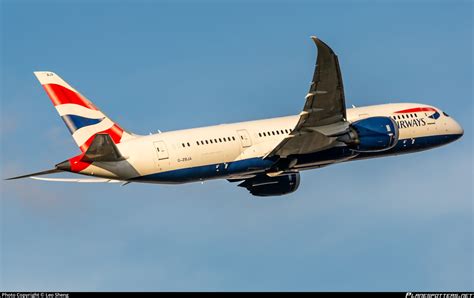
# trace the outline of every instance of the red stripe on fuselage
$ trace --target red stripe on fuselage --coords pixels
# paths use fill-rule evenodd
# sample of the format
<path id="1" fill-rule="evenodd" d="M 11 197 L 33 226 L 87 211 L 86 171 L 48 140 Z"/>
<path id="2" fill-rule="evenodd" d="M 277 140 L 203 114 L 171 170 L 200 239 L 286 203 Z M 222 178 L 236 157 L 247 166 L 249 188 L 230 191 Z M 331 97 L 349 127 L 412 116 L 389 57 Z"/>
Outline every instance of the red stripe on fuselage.
<path id="1" fill-rule="evenodd" d="M 393 112 L 396 113 L 409 113 L 426 112 L 436 112 L 438 111 L 433 108 L 427 107 L 416 107 L 418 108 L 413 108 L 399 111 Z"/>
<path id="2" fill-rule="evenodd" d="M 55 106 L 65 104 L 75 104 L 94 110 L 98 110 L 93 104 L 80 94 L 71 90 L 60 85 L 54 84 L 47 84 L 42 86 L 48 95 Z"/>

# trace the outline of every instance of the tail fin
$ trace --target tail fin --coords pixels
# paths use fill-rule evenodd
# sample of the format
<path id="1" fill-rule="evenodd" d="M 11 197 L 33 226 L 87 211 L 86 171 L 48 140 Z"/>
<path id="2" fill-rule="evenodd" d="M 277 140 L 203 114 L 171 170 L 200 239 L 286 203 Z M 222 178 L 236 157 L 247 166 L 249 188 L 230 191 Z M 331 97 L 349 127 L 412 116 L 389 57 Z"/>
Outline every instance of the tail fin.
<path id="1" fill-rule="evenodd" d="M 80 148 L 82 152 L 86 152 L 93 140 L 96 134 L 108 134 L 115 144 L 119 143 L 124 140 L 131 137 L 132 135 L 123 130 L 119 125 L 115 123 L 98 109 L 98 108 L 56 74 L 48 71 L 43 71 L 39 72 L 33 72 L 42 85 L 55 107 L 57 111 L 65 123 L 71 133 L 74 140 Z"/>

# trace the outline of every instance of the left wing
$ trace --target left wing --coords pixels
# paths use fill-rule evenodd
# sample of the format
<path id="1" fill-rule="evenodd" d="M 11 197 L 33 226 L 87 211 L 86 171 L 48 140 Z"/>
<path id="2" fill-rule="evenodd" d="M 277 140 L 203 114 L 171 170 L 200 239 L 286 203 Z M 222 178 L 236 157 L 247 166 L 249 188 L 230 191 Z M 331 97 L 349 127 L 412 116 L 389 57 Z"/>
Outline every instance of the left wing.
<path id="1" fill-rule="evenodd" d="M 349 129 L 349 124 L 346 120 L 346 112 L 343 85 L 341 73 L 337 57 L 330 47 L 316 37 L 311 36 L 318 49 L 318 53 L 316 66 L 309 92 L 305 97 L 306 101 L 303 110 L 300 114 L 300 118 L 296 126 L 288 137 L 286 138 L 265 156 L 265 158 L 275 156 L 286 157 L 290 155 L 311 153 L 323 150 L 334 146 L 337 141 L 337 136 L 346 133 Z"/>
<path id="2" fill-rule="evenodd" d="M 14 180 L 29 177 L 43 175 L 47 175 L 56 173 L 63 172 L 63 170 L 56 168 L 54 169 L 52 169 L 39 172 L 32 173 L 24 175 L 13 177 L 7 178 L 4 180 Z"/>
<path id="3" fill-rule="evenodd" d="M 29 178 L 31 178 L 37 180 L 47 181 L 62 182 L 67 182 L 86 183 L 127 183 L 127 181 L 123 181 L 111 179 L 103 178 L 46 178 L 33 176 Z"/>

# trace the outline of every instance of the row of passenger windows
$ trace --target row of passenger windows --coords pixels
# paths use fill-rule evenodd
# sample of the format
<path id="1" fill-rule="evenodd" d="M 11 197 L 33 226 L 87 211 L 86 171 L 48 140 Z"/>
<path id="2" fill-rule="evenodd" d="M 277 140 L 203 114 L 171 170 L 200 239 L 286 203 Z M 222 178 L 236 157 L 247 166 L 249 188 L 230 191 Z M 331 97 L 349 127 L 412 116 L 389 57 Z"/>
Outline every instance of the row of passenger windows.
<path id="1" fill-rule="evenodd" d="M 280 129 L 282 130 L 278 130 L 266 132 L 260 132 L 258 133 L 259 137 L 263 137 L 279 135 L 288 134 L 291 132 L 291 129 Z"/>
<path id="2" fill-rule="evenodd" d="M 229 142 L 234 141 L 236 140 L 234 136 L 230 137 L 225 137 L 212 139 L 196 141 L 196 145 L 204 145 L 218 143 Z M 192 145 L 188 142 L 184 143 L 182 143 L 182 147 L 189 147 Z"/>
<path id="3" fill-rule="evenodd" d="M 225 137 L 212 139 L 196 141 L 196 145 L 201 146 L 199 145 L 204 145 L 218 143 L 229 142 L 234 141 L 237 139 L 233 136 L 231 137 Z M 291 129 L 280 129 L 282 130 L 277 130 L 265 132 L 262 132 L 258 133 L 259 137 L 263 137 L 287 134 L 291 133 Z M 192 145 L 188 142 L 181 144 L 183 148 L 185 147 L 189 147 Z"/>
<path id="4" fill-rule="evenodd" d="M 418 118 L 418 115 L 417 114 L 413 114 L 409 113 L 411 114 L 405 114 L 392 116 L 393 119 L 396 120 L 406 119 L 413 118 Z"/>

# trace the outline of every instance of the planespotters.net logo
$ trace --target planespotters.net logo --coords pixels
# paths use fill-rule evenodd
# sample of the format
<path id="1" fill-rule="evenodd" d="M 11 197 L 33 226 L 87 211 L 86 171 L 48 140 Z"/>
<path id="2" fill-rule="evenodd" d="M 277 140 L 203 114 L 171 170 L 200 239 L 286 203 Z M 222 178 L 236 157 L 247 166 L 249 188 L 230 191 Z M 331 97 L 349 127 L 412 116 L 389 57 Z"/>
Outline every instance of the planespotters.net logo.
<path id="1" fill-rule="evenodd" d="M 417 293 L 407 292 L 405 296 L 405 298 L 474 298 L 474 294 L 472 293 Z"/>

